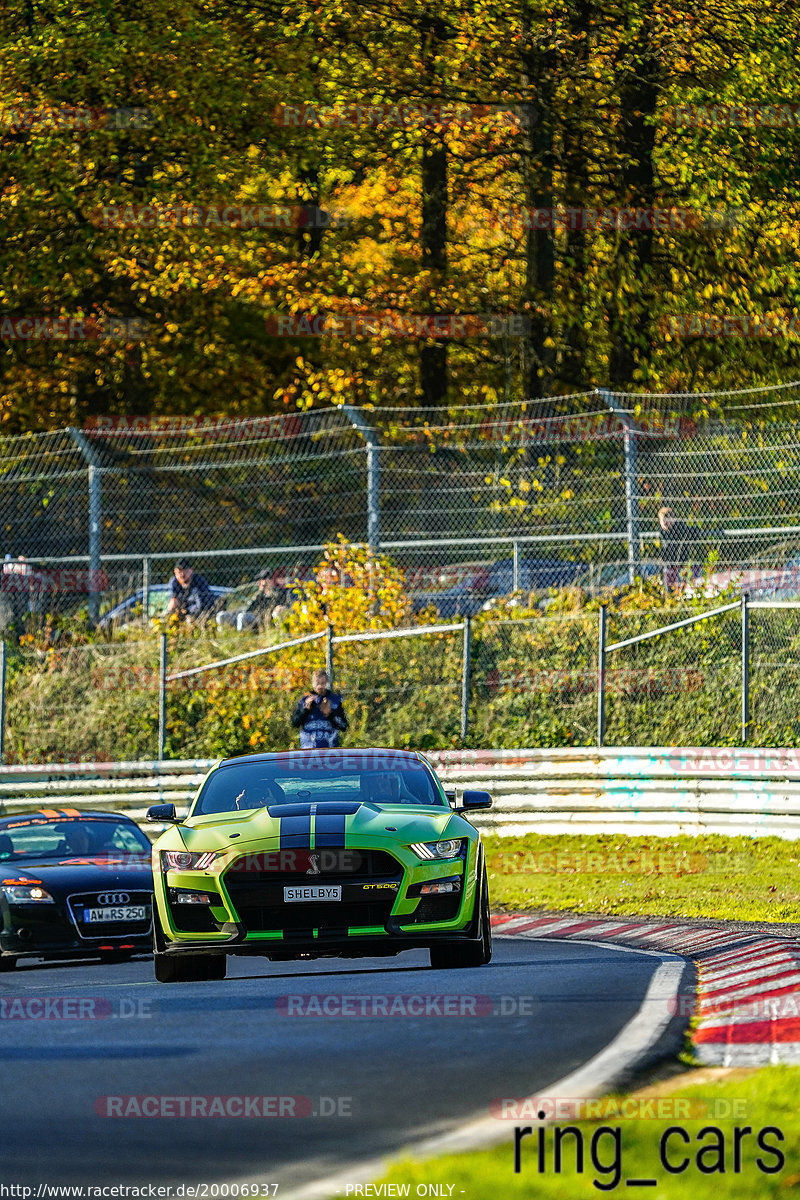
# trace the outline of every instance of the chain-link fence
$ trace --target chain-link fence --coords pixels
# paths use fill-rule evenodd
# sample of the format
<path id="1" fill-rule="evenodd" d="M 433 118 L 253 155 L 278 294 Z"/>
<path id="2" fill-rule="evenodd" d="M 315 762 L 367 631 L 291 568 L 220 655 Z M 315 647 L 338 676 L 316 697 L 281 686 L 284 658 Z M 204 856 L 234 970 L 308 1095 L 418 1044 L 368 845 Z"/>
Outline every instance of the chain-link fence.
<path id="1" fill-rule="evenodd" d="M 348 635 L 330 630 L 281 643 L 278 634 L 261 635 L 255 649 L 242 650 L 242 639 L 230 628 L 36 650 L 27 644 L 5 646 L 6 686 L 0 689 L 0 757 L 9 762 L 102 761 L 225 756 L 291 747 L 298 739 L 288 720 L 294 702 L 308 687 L 311 669 L 327 664 L 344 699 L 350 723 L 344 745 L 442 749 L 462 746 L 491 749 L 598 744 L 638 746 L 800 745 L 800 721 L 794 685 L 800 672 L 800 602 L 736 602 L 702 610 L 686 605 L 646 609 L 593 608 L 521 618 L 493 616 L 410 629 Z"/>
<path id="2" fill-rule="evenodd" d="M 781 598 L 800 594 L 800 383 L 750 392 L 683 395 L 623 395 L 602 391 L 474 408 L 425 409 L 339 407 L 240 420 L 98 418 L 92 427 L 0 439 L 0 499 L 5 553 L 28 563 L 8 563 L 0 575 L 0 625 L 28 612 L 89 610 L 95 620 L 135 593 L 157 605 L 176 555 L 191 556 L 197 569 L 221 589 L 243 586 L 267 566 L 278 587 L 308 575 L 324 543 L 337 535 L 384 550 L 404 569 L 416 607 L 433 606 L 442 618 L 476 613 L 496 596 L 576 583 L 594 595 L 638 575 L 661 577 L 660 507 L 670 506 L 684 528 L 678 556 L 686 569 L 706 569 L 709 596 L 739 578 L 751 594 Z"/>
<path id="3" fill-rule="evenodd" d="M 643 612 L 610 610 L 606 630 L 610 650 L 618 643 L 628 643 L 606 655 L 604 676 L 605 698 L 604 742 L 609 745 L 681 745 L 716 746 L 740 743 L 742 726 L 743 629 L 741 604 L 719 606 L 727 610 L 703 619 L 695 608 L 654 609 Z M 681 627 L 650 637 L 657 630 L 676 625 Z M 753 738 L 749 725 L 746 737 Z"/>

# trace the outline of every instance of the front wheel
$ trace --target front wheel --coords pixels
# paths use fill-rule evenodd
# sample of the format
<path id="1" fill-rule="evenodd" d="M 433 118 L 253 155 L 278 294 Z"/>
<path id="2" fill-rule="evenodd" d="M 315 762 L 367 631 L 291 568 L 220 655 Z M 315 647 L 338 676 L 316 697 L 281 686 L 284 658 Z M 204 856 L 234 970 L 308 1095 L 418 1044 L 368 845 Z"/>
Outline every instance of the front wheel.
<path id="1" fill-rule="evenodd" d="M 177 954 L 168 954 L 163 951 L 164 940 L 155 902 L 154 896 L 152 901 L 153 923 L 153 957 L 155 978 L 158 983 L 170 983 L 221 980 L 226 977 L 227 959 L 225 953 L 193 953 L 189 951 Z"/>
<path id="2" fill-rule="evenodd" d="M 454 942 L 431 946 L 429 951 L 431 966 L 436 969 L 474 968 L 489 964 L 492 956 L 492 942 L 491 919 L 486 871 L 484 866 L 481 888 L 480 911 L 480 939 L 475 942 Z"/>

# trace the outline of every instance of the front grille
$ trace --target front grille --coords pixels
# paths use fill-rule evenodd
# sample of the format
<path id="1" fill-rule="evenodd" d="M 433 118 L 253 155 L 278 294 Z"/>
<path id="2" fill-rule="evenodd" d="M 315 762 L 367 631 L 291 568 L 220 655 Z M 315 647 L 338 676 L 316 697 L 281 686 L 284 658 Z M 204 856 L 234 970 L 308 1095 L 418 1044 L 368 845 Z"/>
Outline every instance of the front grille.
<path id="1" fill-rule="evenodd" d="M 275 931 L 298 938 L 312 938 L 316 929 L 320 938 L 346 937 L 350 928 L 370 926 L 382 927 L 390 915 L 403 877 L 402 865 L 388 853 L 369 849 L 352 850 L 338 848 L 322 851 L 302 849 L 285 854 L 277 853 L 273 863 L 256 862 L 244 857 L 236 861 L 223 878 L 232 903 L 247 932 Z M 324 882 L 326 886 L 341 885 L 343 898 L 339 901 L 285 902 L 283 888 L 289 885 L 310 885 Z M 310 860 L 316 855 L 314 874 L 296 868 Z M 388 883 L 398 886 L 371 888 L 364 885 Z"/>
<path id="2" fill-rule="evenodd" d="M 459 892 L 427 896 L 422 897 L 414 913 L 409 917 L 400 918 L 401 924 L 417 924 L 448 921 L 456 918 L 461 904 L 462 896 Z"/>
<path id="3" fill-rule="evenodd" d="M 103 939 L 144 935 L 149 932 L 151 923 L 151 898 L 149 892 L 133 891 L 127 893 L 129 898 L 124 904 L 111 905 L 100 902 L 98 897 L 103 894 L 94 892 L 71 895 L 68 899 L 69 910 L 74 924 L 81 938 L 86 939 Z M 85 920 L 85 911 L 91 909 L 130 906 L 145 906 L 145 916 L 143 920 L 115 920 L 100 922 Z"/>
<path id="4" fill-rule="evenodd" d="M 398 880 L 402 879 L 402 865 L 390 854 L 381 850 L 338 847 L 326 847 L 314 849 L 299 847 L 258 854 L 242 855 L 236 859 L 226 873 L 226 879 L 245 877 L 251 880 L 279 881 L 285 885 L 313 883 L 317 877 L 327 883 L 353 879 Z"/>

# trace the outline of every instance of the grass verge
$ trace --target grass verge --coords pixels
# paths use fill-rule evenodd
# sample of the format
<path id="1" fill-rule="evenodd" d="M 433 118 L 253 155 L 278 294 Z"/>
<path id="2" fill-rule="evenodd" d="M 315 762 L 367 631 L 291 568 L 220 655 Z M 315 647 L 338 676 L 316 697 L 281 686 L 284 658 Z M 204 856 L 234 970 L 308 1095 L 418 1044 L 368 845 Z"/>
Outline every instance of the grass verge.
<path id="1" fill-rule="evenodd" d="M 569 1112 L 538 1128 L 520 1142 L 520 1173 L 514 1174 L 514 1128 L 530 1126 L 532 1119 L 509 1119 L 509 1142 L 498 1147 L 420 1162 L 408 1158 L 398 1162 L 373 1187 L 372 1195 L 441 1195 L 472 1200 L 554 1197 L 571 1200 L 611 1193 L 654 1195 L 676 1200 L 718 1200 L 723 1197 L 752 1200 L 790 1196 L 800 1193 L 800 1114 L 797 1101 L 800 1068 L 780 1066 L 756 1069 L 700 1070 L 624 1097 L 609 1097 L 601 1101 L 594 1120 L 573 1120 Z M 561 1171 L 555 1171 L 555 1131 L 570 1126 L 578 1132 L 563 1135 Z M 629 1186 L 633 1180 L 656 1180 L 656 1186 Z M 544 1147 L 543 1171 L 538 1168 L 539 1136 Z M 583 1148 L 583 1171 L 578 1171 L 578 1146 Z M 397 1190 L 378 1190 L 381 1184 L 393 1184 Z M 438 1193 L 429 1190 L 432 1184 L 444 1185 Z M 661 1143 L 670 1127 L 675 1131 Z"/>
<path id="2" fill-rule="evenodd" d="M 664 838 L 609 835 L 528 835 L 521 837 L 485 837 L 492 905 L 495 910 L 541 910 L 628 916 L 686 917 L 749 921 L 800 922 L 800 843 L 774 838 L 753 838 L 706 835 Z"/>

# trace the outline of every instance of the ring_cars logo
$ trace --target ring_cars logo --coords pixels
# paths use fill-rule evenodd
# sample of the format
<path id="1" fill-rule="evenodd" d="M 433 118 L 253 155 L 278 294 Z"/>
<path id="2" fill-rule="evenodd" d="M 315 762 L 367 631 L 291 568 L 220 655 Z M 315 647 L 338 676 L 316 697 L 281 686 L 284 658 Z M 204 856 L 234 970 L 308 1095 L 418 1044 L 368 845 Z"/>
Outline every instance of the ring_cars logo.
<path id="1" fill-rule="evenodd" d="M 114 906 L 127 904 L 130 900 L 130 895 L 126 892 L 108 892 L 99 894 L 97 898 L 97 902 L 102 905 Z"/>

